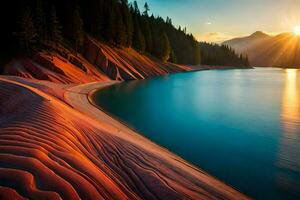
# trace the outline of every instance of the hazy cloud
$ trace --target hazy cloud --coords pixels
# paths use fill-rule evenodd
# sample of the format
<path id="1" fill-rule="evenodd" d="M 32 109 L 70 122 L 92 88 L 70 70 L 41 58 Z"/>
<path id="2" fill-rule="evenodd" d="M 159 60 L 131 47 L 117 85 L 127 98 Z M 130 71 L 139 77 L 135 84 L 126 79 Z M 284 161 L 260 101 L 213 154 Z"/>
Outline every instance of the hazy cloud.
<path id="1" fill-rule="evenodd" d="M 228 35 L 216 32 L 208 32 L 208 33 L 196 35 L 196 39 L 197 37 L 198 41 L 202 41 L 211 42 L 220 43 L 224 41 L 228 40 L 234 37 L 235 36 L 229 35 Z"/>

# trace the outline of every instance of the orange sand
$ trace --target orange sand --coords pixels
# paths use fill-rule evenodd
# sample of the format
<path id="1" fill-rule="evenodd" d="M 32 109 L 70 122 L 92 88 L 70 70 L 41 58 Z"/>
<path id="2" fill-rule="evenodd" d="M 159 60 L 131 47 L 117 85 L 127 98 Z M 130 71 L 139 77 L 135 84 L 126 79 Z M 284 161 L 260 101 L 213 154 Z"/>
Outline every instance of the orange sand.
<path id="1" fill-rule="evenodd" d="M 104 113 L 91 104 L 89 97 L 94 90 L 116 82 L 110 79 L 122 80 L 126 77 L 137 79 L 173 72 L 186 71 L 191 68 L 165 63 L 161 63 L 152 58 L 139 54 L 131 49 L 116 49 L 90 39 L 88 44 L 85 58 L 78 56 L 72 58 L 73 54 L 69 52 L 67 59 L 55 53 L 43 52 L 32 60 L 13 61 L 6 69 L 6 74 L 15 76 L 0 76 L 0 199 L 123 199 L 247 199 L 247 197 L 219 181 L 175 155 L 138 134 Z M 115 68 L 117 74 L 104 70 Z"/>
<path id="2" fill-rule="evenodd" d="M 1 76 L 0 81 L 0 185 L 0 196 L 5 194 L 17 197 L 44 199 L 159 199 L 246 199 L 246 197 L 171 153 L 146 139 L 105 114 L 90 104 L 87 94 L 105 85 L 105 83 L 94 83 L 67 88 L 63 85 L 56 85 L 63 93 L 63 98 L 57 93 L 47 90 L 48 83 L 39 81 L 29 81 L 21 78 Z"/>

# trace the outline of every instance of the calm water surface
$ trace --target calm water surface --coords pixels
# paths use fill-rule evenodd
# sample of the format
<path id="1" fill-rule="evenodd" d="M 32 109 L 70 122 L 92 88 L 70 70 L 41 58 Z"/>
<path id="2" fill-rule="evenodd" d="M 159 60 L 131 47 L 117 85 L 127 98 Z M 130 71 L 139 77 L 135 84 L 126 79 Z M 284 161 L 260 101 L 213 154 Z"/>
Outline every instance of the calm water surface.
<path id="1" fill-rule="evenodd" d="M 98 92 L 95 96 L 96 102 L 104 109 L 153 141 L 163 146 L 233 187 L 255 199 L 270 200 L 282 199 L 287 200 L 300 199 L 300 71 L 293 69 L 274 69 L 261 68 L 246 70 L 216 70 L 177 74 L 156 78 L 152 80 L 132 81 L 112 86 Z"/>

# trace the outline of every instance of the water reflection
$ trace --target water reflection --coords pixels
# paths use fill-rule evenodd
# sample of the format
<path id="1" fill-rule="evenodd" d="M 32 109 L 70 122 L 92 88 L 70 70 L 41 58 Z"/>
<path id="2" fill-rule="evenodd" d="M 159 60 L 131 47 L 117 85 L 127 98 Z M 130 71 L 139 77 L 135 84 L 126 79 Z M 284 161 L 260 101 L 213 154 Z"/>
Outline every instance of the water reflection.
<path id="1" fill-rule="evenodd" d="M 299 124 L 300 120 L 300 81 L 300 71 L 295 69 L 287 69 L 285 73 L 285 85 L 283 95 L 282 104 L 282 108 L 281 121 L 283 129 L 283 133 L 280 144 L 279 159 L 278 166 L 280 169 L 279 173 L 277 177 L 277 181 L 280 189 L 286 190 L 300 197 L 300 128 Z"/>
<path id="2" fill-rule="evenodd" d="M 286 130 L 286 132 L 290 133 L 297 134 L 297 127 L 300 117 L 300 99 L 299 95 L 300 89 L 299 79 L 298 74 L 299 76 L 299 71 L 295 69 L 287 69 L 286 72 L 285 83 L 285 87 L 283 96 L 282 113 L 282 118 L 283 124 Z"/>

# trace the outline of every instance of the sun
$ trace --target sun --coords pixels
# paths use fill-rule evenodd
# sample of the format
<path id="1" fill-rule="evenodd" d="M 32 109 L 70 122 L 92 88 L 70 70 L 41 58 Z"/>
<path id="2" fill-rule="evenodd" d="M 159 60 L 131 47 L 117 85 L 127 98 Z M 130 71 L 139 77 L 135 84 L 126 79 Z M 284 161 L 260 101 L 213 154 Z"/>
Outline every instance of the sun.
<path id="1" fill-rule="evenodd" d="M 300 26 L 295 26 L 294 29 L 294 34 L 298 36 L 300 36 Z"/>

